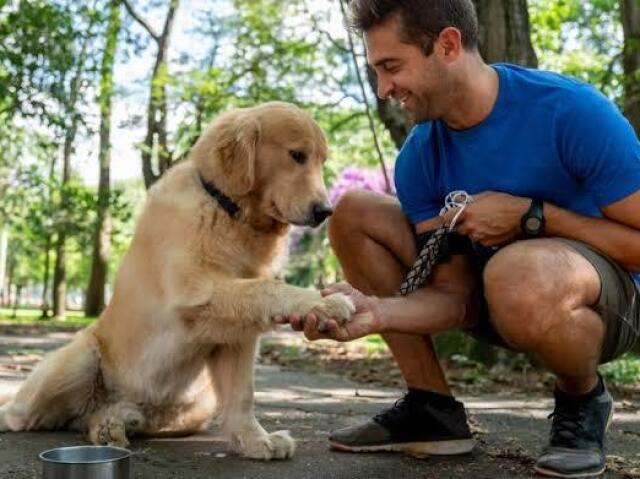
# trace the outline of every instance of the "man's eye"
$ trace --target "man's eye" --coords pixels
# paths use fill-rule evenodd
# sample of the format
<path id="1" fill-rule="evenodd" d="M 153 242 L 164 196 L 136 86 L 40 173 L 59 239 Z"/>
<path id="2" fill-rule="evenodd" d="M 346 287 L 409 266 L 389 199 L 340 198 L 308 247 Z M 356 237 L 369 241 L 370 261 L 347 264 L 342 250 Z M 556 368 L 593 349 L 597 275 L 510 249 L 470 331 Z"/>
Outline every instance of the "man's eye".
<path id="1" fill-rule="evenodd" d="M 298 163 L 300 164 L 304 164 L 307 158 L 305 153 L 301 151 L 297 150 L 290 150 L 289 153 L 292 159 Z"/>

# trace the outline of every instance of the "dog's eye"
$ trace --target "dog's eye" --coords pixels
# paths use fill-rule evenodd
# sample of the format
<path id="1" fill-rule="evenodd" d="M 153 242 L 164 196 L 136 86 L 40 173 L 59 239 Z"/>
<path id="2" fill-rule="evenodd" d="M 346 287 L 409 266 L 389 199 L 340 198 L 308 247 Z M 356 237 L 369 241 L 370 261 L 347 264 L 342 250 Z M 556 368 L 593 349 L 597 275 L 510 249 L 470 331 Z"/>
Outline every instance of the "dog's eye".
<path id="1" fill-rule="evenodd" d="M 305 153 L 303 151 L 295 150 L 290 150 L 289 153 L 292 159 L 298 163 L 300 164 L 304 164 L 307 158 Z"/>

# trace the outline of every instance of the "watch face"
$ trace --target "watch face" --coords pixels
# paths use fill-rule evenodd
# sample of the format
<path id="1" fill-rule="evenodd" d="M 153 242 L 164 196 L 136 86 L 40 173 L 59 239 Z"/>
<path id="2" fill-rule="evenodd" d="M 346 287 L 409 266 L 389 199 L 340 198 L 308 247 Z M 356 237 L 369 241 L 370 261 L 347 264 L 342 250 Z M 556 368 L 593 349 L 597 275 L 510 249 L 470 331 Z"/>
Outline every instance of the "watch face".
<path id="1" fill-rule="evenodd" d="M 539 218 L 535 217 L 531 217 L 527 218 L 525 223 L 527 232 L 532 233 L 538 233 L 541 227 L 541 221 Z"/>

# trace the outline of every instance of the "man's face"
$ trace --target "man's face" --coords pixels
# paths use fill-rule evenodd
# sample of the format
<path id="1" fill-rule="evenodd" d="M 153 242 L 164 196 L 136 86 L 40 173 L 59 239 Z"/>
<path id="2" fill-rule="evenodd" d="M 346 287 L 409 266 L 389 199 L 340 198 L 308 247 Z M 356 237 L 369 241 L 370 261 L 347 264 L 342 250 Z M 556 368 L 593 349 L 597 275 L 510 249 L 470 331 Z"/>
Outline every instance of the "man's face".
<path id="1" fill-rule="evenodd" d="M 402 42 L 400 17 L 395 15 L 365 32 L 365 40 L 369 62 L 376 72 L 378 83 L 378 96 L 383 99 L 392 97 L 399 101 L 405 110 L 416 123 L 442 118 L 451 87 L 448 78 L 449 72 L 444 63 L 439 60 L 437 52 L 426 56 L 418 45 Z"/>

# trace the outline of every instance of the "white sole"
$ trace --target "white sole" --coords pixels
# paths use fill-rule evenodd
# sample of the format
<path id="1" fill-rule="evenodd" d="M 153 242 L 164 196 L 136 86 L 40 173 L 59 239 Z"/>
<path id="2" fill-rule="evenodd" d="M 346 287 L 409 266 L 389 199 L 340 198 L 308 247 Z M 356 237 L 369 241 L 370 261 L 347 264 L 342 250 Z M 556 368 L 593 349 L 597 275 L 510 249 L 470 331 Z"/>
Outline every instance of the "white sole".
<path id="1" fill-rule="evenodd" d="M 473 449 L 476 442 L 472 439 L 465 439 L 463 440 L 435 441 L 436 442 L 420 442 L 400 443 L 372 446 L 362 446 L 356 447 L 334 442 L 329 442 L 332 448 L 340 451 L 357 453 L 362 452 L 401 452 L 416 457 L 424 457 L 434 455 L 458 455 L 470 453 Z"/>
<path id="2" fill-rule="evenodd" d="M 606 470 L 606 466 L 600 470 L 586 473 L 564 474 L 542 468 L 534 467 L 534 471 L 539 474 L 550 477 L 573 478 L 580 478 L 593 477 L 600 476 Z"/>

